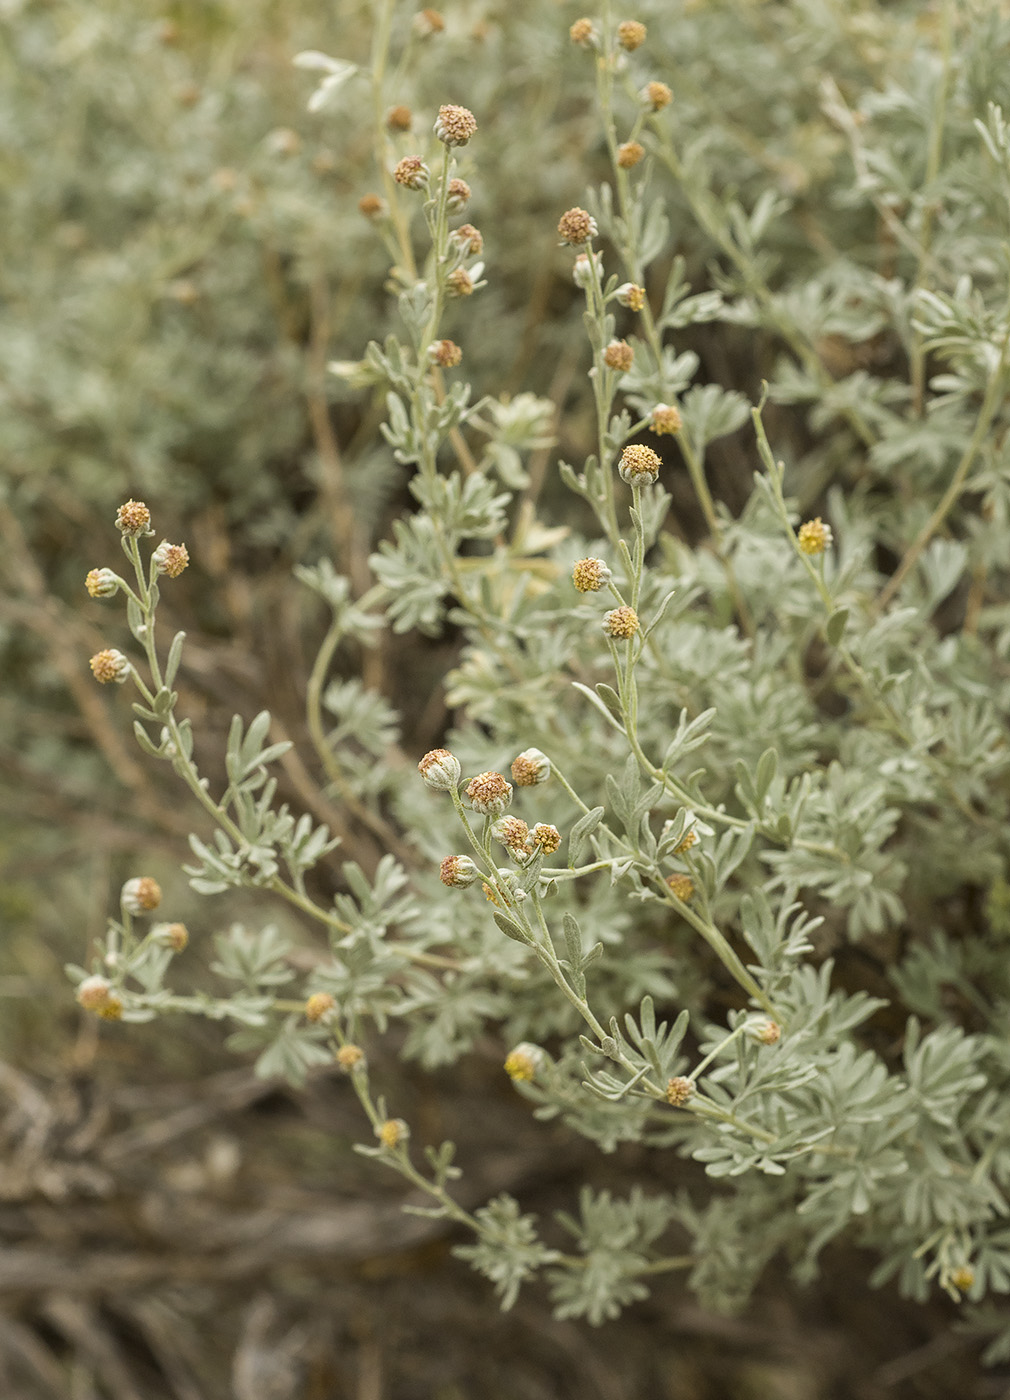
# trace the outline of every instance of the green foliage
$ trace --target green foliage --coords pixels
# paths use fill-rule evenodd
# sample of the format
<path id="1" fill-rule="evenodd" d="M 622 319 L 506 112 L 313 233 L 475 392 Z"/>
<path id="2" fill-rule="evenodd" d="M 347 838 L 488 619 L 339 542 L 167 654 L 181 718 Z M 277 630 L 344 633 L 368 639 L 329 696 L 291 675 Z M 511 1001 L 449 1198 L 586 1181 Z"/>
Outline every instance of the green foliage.
<path id="1" fill-rule="evenodd" d="M 185 64 L 197 63 L 208 37 L 187 34 L 182 53 L 139 25 L 96 20 L 95 53 L 123 63 L 115 90 L 88 71 L 56 84 L 82 32 L 63 5 L 27 18 L 8 44 L 27 85 L 53 85 L 79 145 L 54 167 L 49 212 L 77 228 L 88 256 L 70 257 L 69 233 L 44 246 L 29 203 L 18 203 L 7 235 L 22 249 L 2 358 L 20 412 L 3 439 L 11 462 L 3 519 L 21 610 L 51 549 L 32 515 L 68 500 L 90 522 L 132 491 L 193 539 L 194 565 L 215 582 L 210 599 L 157 575 L 145 543 L 126 539 L 126 622 L 97 602 L 135 667 L 137 738 L 190 791 L 204 825 L 189 838 L 197 893 L 231 898 L 242 889 L 265 913 L 217 936 L 225 993 L 175 991 L 172 946 L 124 905 L 77 982 L 104 977 L 125 1021 L 176 1011 L 237 1020 L 231 1045 L 295 1082 L 340 1053 L 380 1145 L 364 1148 L 476 1237 L 457 1251 L 493 1283 L 503 1306 L 544 1273 L 557 1312 L 597 1324 L 646 1295 L 651 1275 L 680 1270 L 705 1303 L 741 1307 L 772 1258 L 809 1280 L 823 1248 L 844 1237 L 915 1299 L 937 1286 L 971 1307 L 1010 1288 L 1007 720 L 1009 22 L 998 10 L 642 4 L 648 42 L 626 53 L 608 3 L 586 52 L 534 1 L 486 14 L 479 40 L 451 14 L 444 37 L 422 33 L 392 0 L 375 9 L 371 54 L 317 15 L 299 69 L 290 65 L 303 24 L 271 29 L 265 7 L 238 26 L 243 45 L 263 29 L 286 125 L 237 63 L 178 101 Z M 672 1188 L 655 1195 L 586 1187 L 546 1233 L 503 1196 L 468 1213 L 454 1200 L 451 1149 L 420 1157 L 353 1052 L 402 1022 L 401 1052 L 426 1067 L 452 1064 L 494 1039 L 536 1119 L 559 1119 L 607 1152 L 628 1141 L 662 1155 Z M 316 661 L 306 668 L 307 739 L 298 757 L 286 736 L 303 734 L 292 717 L 278 727 L 253 685 L 227 735 L 191 702 L 211 668 L 206 641 L 222 630 L 257 656 L 254 609 L 226 558 L 258 559 L 283 594 L 290 565 L 307 589 L 269 617 L 285 681 L 324 600 L 330 613 Z M 436 107 L 471 106 L 479 123 L 465 146 L 446 147 L 430 133 Z M 599 230 L 585 248 L 556 250 L 558 218 L 583 202 Z M 463 253 L 449 180 L 466 179 L 483 251 Z M 466 787 L 518 760 L 507 818 Z M 450 749 L 460 778 L 423 784 L 414 767 L 424 749 Z M 32 687 L 57 712 L 42 626 L 32 632 Z M 89 725 L 124 784 L 132 765 L 91 710 Z M 424 190 L 398 184 L 397 161 L 421 153 L 431 174 Z M 575 587 L 575 561 L 604 561 L 598 588 Z M 646 446 L 661 457 L 658 482 L 629 466 Z M 42 768 L 83 746 L 27 746 Z M 200 631 L 191 651 L 174 613 L 193 608 Z M 419 114 L 399 135 L 386 112 L 401 103 Z M 1006 1320 L 978 1309 L 1003 1355 Z M 347 200 L 381 187 L 368 221 Z M 327 993 L 334 1006 L 313 1020 L 306 999 Z M 675 89 L 671 107 L 647 95 L 661 79 Z M 539 749 L 543 781 L 519 781 Z M 151 129 L 141 161 L 130 121 Z"/>

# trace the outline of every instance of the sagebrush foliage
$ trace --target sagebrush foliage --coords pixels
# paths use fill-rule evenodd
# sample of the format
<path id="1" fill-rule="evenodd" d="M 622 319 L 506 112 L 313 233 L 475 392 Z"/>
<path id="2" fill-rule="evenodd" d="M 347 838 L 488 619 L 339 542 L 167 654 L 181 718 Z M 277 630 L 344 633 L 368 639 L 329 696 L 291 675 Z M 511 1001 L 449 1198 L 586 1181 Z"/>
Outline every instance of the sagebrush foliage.
<path id="1" fill-rule="evenodd" d="M 262 891 L 323 930 L 329 954 L 304 978 L 292 958 L 291 920 L 232 926 L 215 941 L 223 990 L 170 991 L 171 945 L 124 908 L 94 957 L 126 1021 L 184 1009 L 238 1023 L 230 1043 L 296 1081 L 339 1049 L 387 1163 L 476 1236 L 462 1251 L 509 1305 L 527 1279 L 544 1274 L 559 1314 L 600 1322 L 645 1293 L 651 1274 L 678 1269 L 707 1304 L 741 1306 L 774 1256 L 810 1279 L 823 1246 L 840 1236 L 867 1247 L 914 1298 L 936 1285 L 972 1304 L 1010 1289 L 1007 910 L 1008 492 L 1010 77 L 1000 60 L 1010 23 L 997 6 L 855 8 L 643 3 L 646 43 L 623 46 L 610 4 L 570 40 L 575 14 L 534 4 L 451 10 L 433 33 L 390 0 L 377 7 L 370 54 L 318 31 L 299 63 L 324 81 L 306 131 L 338 130 L 340 193 L 382 192 L 335 259 L 323 207 L 291 266 L 323 268 L 323 294 L 375 313 L 354 361 L 342 335 L 330 387 L 343 439 L 316 438 L 321 514 L 306 534 L 299 575 L 333 619 L 307 680 L 309 733 L 341 828 L 276 801 L 269 716 L 233 723 L 222 782 L 202 780 L 173 685 L 187 653 L 154 631 L 160 587 L 143 543 L 126 536 L 138 741 L 186 781 L 210 822 L 191 840 L 196 891 Z M 347 1047 L 368 1045 L 393 1022 L 405 1026 L 404 1053 L 430 1067 L 455 1062 L 486 1034 L 523 1050 L 515 1083 L 539 1118 L 558 1117 L 606 1150 L 637 1140 L 670 1157 L 670 1194 L 581 1192 L 577 1213 L 542 1228 L 505 1196 L 470 1214 L 452 1199 L 452 1147 L 415 1144 Z M 461 764 L 460 784 L 425 786 L 401 737 L 396 660 L 416 632 L 453 643 L 440 741 Z M 249 436 L 193 416 L 220 471 L 241 477 L 229 511 L 250 542 L 291 527 L 252 402 Z M 508 815 L 558 828 L 562 848 L 507 846 L 465 800 L 467 782 L 530 749 L 550 760 L 547 781 L 515 788 Z M 161 452 L 129 418 L 116 419 L 131 488 L 158 510 Z M 442 146 L 431 128 L 442 103 L 466 104 L 478 126 L 468 145 Z M 662 454 L 659 480 L 622 481 L 621 453 L 635 442 Z M 583 205 L 598 235 L 559 249 L 557 224 L 571 204 Z M 364 829 L 382 854 L 367 871 L 332 844 Z M 86 445 L 68 464 L 63 488 L 95 500 Z M 180 530 L 209 484 L 197 469 L 171 506 Z M 481 879 L 442 884 L 439 863 L 455 852 L 472 858 Z M 611 576 L 598 591 L 575 589 L 573 565 L 602 559 Z M 676 1190 L 678 1157 L 705 1164 L 708 1192 Z M 427 163 L 428 185 L 412 190 L 392 173 L 408 154 Z M 316 369 L 325 322 L 292 337 Z M 193 333 L 167 326 L 161 352 L 184 360 Z M 382 501 L 405 483 L 408 503 L 386 530 Z M 183 117 L 170 137 L 212 160 Z M 306 997 L 331 995 L 334 1012 L 306 1020 Z M 239 304 L 257 277 L 228 262 Z M 473 188 L 466 212 L 449 203 L 451 178 Z M 393 103 L 415 113 L 408 131 L 390 128 Z M 451 337 L 464 356 L 453 362 L 430 347 Z M 986 1313 L 997 1356 L 1010 1335 Z M 451 236 L 473 220 L 484 247 Z M 852 945 L 875 973 L 860 987 Z M 264 414 L 282 434 L 290 402 Z M 265 219 L 289 206 L 264 196 Z M 382 279 L 399 319 L 380 307 Z"/>

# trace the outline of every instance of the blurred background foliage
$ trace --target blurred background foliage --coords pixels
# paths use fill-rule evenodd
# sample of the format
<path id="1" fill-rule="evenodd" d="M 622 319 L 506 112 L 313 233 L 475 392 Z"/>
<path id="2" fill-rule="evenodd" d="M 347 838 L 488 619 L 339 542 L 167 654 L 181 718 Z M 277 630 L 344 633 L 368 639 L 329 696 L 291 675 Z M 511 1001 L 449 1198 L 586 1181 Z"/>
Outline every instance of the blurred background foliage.
<path id="1" fill-rule="evenodd" d="M 211 773 L 232 713 L 271 708 L 278 737 L 304 738 L 304 682 L 324 623 L 318 598 L 292 582 L 293 565 L 327 556 L 345 570 L 335 477 L 338 464 L 365 548 L 381 540 L 406 502 L 404 474 L 378 432 L 385 406 L 325 372 L 328 360 L 353 360 L 394 326 L 387 253 L 357 200 L 378 188 L 371 100 L 364 80 L 351 80 L 322 118 L 305 112 L 311 82 L 290 60 L 307 47 L 366 64 L 374 5 L 353 0 L 101 0 L 0 0 L 0 866 L 0 1055 L 13 1066 L 3 1089 L 29 1117 L 30 1075 L 65 1084 L 92 1064 L 97 1040 L 75 1009 L 61 970 L 102 929 L 112 893 L 141 867 L 173 891 L 173 916 L 210 928 L 215 905 L 195 904 L 178 871 L 192 824 L 170 780 L 133 749 L 127 696 L 98 693 L 86 657 L 110 642 L 101 605 L 84 597 L 84 573 L 111 559 L 115 506 L 130 496 L 148 501 L 160 536 L 187 542 L 193 566 L 162 601 L 164 624 L 189 634 L 180 687 Z M 649 63 L 674 89 L 686 163 L 709 191 L 750 208 L 769 183 L 788 199 L 766 275 L 834 378 L 886 370 L 899 350 L 882 317 L 855 296 L 853 267 L 886 276 L 899 256 L 880 207 L 852 196 L 851 145 L 823 108 L 825 78 L 852 99 L 874 93 L 890 156 L 886 177 L 919 192 L 943 20 L 936 5 L 734 0 L 645 0 L 633 13 L 649 25 Z M 567 41 L 578 7 L 556 0 L 464 0 L 446 5 L 439 25 L 405 5 L 397 12 L 396 95 L 426 134 L 439 102 L 465 102 L 481 123 L 469 217 L 484 234 L 489 286 L 445 328 L 464 344 L 475 396 L 537 390 L 557 404 L 558 455 L 577 462 L 592 447 L 594 427 L 581 322 L 583 303 L 555 237 L 557 216 L 609 170 L 586 55 Z M 526 1304 L 509 1327 L 534 1340 L 508 1396 L 937 1395 L 964 1363 L 959 1345 L 884 1376 L 889 1347 L 923 1347 L 945 1304 L 913 1318 L 887 1292 L 891 1333 L 864 1315 L 836 1323 L 829 1288 L 807 1314 L 780 1298 L 748 1332 L 681 1315 L 702 1350 L 739 1349 L 738 1371 L 694 1359 L 640 1361 L 666 1323 L 663 1292 L 624 1325 L 635 1358 L 623 1370 Z M 323 1189 L 358 1190 L 343 1155 L 330 1151 L 335 1109 L 324 1083 L 295 1111 L 292 1098 L 237 1079 L 212 1027 L 106 1035 L 102 1073 L 118 1085 L 114 1111 L 127 1121 L 157 1085 L 187 1083 L 211 1105 L 258 1106 L 242 1134 L 258 1202 L 275 1201 L 311 1160 Z M 208 1359 L 204 1382 L 248 1395 L 382 1395 L 375 1328 L 385 1306 L 420 1307 L 412 1280 L 428 1266 L 410 1252 L 354 1276 L 358 1311 L 341 1337 L 357 1358 L 348 1375 L 269 1392 L 244 1379 L 259 1346 L 308 1354 L 326 1309 L 291 1302 L 311 1290 L 303 1276 L 249 1311 L 233 1299 L 235 1360 Z M 421 753 L 445 732 L 442 680 L 456 658 L 452 637 L 395 639 L 390 703 L 402 713 L 406 751 Z M 780 371 L 783 338 L 723 323 L 689 329 L 677 344 L 699 355 L 700 377 L 753 396 Z M 961 72 L 970 98 L 949 139 L 965 143 L 987 99 L 1010 105 L 1007 6 L 966 3 Z M 680 183 L 657 167 L 678 255 L 695 292 L 734 277 Z M 88 1351 L 97 1315 L 55 1303 L 41 1333 L 76 1358 L 75 1396 L 132 1395 Z M 803 488 L 812 506 L 832 479 L 890 499 L 889 464 L 840 433 Z M 456 1399 L 479 1392 L 438 1371 L 421 1331 L 441 1325 L 437 1309 L 404 1341 L 406 1365 L 388 1394 Z M 210 1112 L 193 1129 L 211 1134 L 161 1170 L 190 1168 L 189 1189 L 211 1200 L 236 1179 L 234 1139 L 213 1137 Z M 171 1377 L 172 1335 L 155 1344 L 169 1299 L 111 1330 L 141 1329 L 155 1358 L 146 1396 L 225 1394 Z M 738 434 L 712 446 L 713 493 L 738 513 L 750 489 L 753 453 Z M 447 1265 L 446 1305 L 459 1309 L 461 1346 L 473 1346 L 493 1305 L 456 1265 Z M 487 1090 L 476 1067 L 438 1090 L 462 1139 Z M 327 799 L 300 746 L 283 766 L 284 796 L 319 813 Z M 997 197 L 973 163 L 950 162 L 945 195 L 984 212 Z M 798 411 L 778 410 L 775 434 L 801 462 L 815 435 L 800 393 Z M 684 475 L 671 472 L 675 528 L 693 542 L 705 529 Z M 575 509 L 544 455 L 538 465 L 546 516 Z M 549 1204 L 558 1166 L 534 1155 L 496 1181 L 527 1171 Z M 102 1136 L 90 1106 L 69 1096 L 65 1122 L 90 1143 Z M 157 1136 L 118 1187 L 139 1201 Z M 938 464 L 926 454 L 903 477 L 903 492 L 936 480 Z M 0 1333 L 0 1354 L 29 1346 L 16 1315 Z M 504 1139 L 528 1123 L 497 1089 Z M 963 219 L 938 228 L 934 255 L 943 263 L 946 239 L 967 238 Z M 870 1331 L 864 1370 L 849 1348 L 857 1324 Z M 442 1112 L 406 1071 L 405 1089 L 432 1116 Z M 782 1326 L 788 1358 L 766 1353 L 770 1326 Z M 384 1216 L 357 1254 L 381 1253 Z M 69 1174 L 47 1201 L 88 1189 Z M 414 149 L 410 133 L 388 136 L 396 156 Z M 375 864 L 366 841 L 338 854 Z M 974 260 L 992 265 L 995 250 L 979 235 Z M 352 677 L 362 661 L 349 652 L 340 665 Z M 204 1325 L 217 1296 L 204 1283 Z M 286 1131 L 263 1146 L 271 1121 Z"/>

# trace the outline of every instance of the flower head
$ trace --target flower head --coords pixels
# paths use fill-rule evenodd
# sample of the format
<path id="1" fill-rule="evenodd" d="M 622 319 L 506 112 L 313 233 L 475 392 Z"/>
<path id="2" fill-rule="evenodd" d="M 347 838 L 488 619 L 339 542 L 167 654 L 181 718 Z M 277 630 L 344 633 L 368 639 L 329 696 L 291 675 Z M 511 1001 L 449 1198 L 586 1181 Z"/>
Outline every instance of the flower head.
<path id="1" fill-rule="evenodd" d="M 599 233 L 596 221 L 584 210 L 578 207 L 574 207 L 564 213 L 559 221 L 557 231 L 563 243 L 573 246 L 579 246 L 587 243 Z"/>
<path id="2" fill-rule="evenodd" d="M 450 213 L 455 214 L 461 213 L 465 208 L 471 196 L 471 189 L 467 182 L 459 178 L 454 178 L 449 181 L 447 192 L 447 206 Z"/>
<path id="3" fill-rule="evenodd" d="M 645 41 L 647 33 L 646 27 L 643 23 L 633 20 L 626 20 L 619 23 L 617 31 L 618 40 L 622 48 L 629 52 L 638 49 Z"/>
<path id="4" fill-rule="evenodd" d="M 188 552 L 184 544 L 175 545 L 163 540 L 154 551 L 152 557 L 157 573 L 166 575 L 170 578 L 176 578 L 185 570 L 189 562 Z"/>
<path id="5" fill-rule="evenodd" d="M 551 824 L 538 823 L 532 828 L 531 839 L 535 847 L 539 848 L 545 855 L 553 855 L 558 849 L 561 842 L 561 835 L 557 828 Z"/>
<path id="6" fill-rule="evenodd" d="M 116 683 L 123 684 L 129 676 L 132 668 L 130 663 L 123 653 L 113 648 L 107 648 L 91 657 L 89 664 L 95 679 L 101 684 Z"/>
<path id="7" fill-rule="evenodd" d="M 383 1146 L 390 1150 L 405 1142 L 409 1136 L 409 1127 L 403 1119 L 396 1119 L 387 1119 L 375 1129 L 376 1134 Z"/>
<path id="8" fill-rule="evenodd" d="M 617 302 L 637 313 L 643 309 L 645 302 L 645 292 L 644 288 L 635 283 L 627 282 L 617 288 L 615 295 Z"/>
<path id="9" fill-rule="evenodd" d="M 449 240 L 457 246 L 464 256 L 479 255 L 483 250 L 483 237 L 479 230 L 471 224 L 465 223 L 449 234 Z"/>
<path id="10" fill-rule="evenodd" d="M 975 1279 L 975 1272 L 969 1264 L 961 1264 L 952 1270 L 949 1280 L 954 1288 L 963 1293 L 971 1289 Z"/>
<path id="11" fill-rule="evenodd" d="M 569 28 L 569 37 L 572 43 L 584 48 L 595 47 L 599 41 L 598 31 L 593 21 L 587 17 L 578 18 Z"/>
<path id="12" fill-rule="evenodd" d="M 679 410 L 676 406 L 659 403 L 653 408 L 650 421 L 650 427 L 653 433 L 660 435 L 672 435 L 678 433 L 682 426 L 682 418 Z"/>
<path id="13" fill-rule="evenodd" d="M 185 925 L 179 922 L 156 925 L 151 931 L 152 941 L 177 953 L 184 951 L 189 941 L 189 934 Z"/>
<path id="14" fill-rule="evenodd" d="M 417 766 L 426 785 L 432 789 L 448 791 L 453 789 L 458 785 L 461 774 L 461 766 L 458 759 L 449 751 L 443 748 L 439 748 L 426 753 Z"/>
<path id="15" fill-rule="evenodd" d="M 746 1027 L 746 1032 L 756 1043 L 769 1046 L 775 1044 L 780 1040 L 782 1033 L 781 1026 L 775 1021 L 767 1017 L 758 1016 L 750 1019 Z"/>
<path id="16" fill-rule="evenodd" d="M 529 1042 L 522 1042 L 509 1052 L 504 1063 L 504 1069 L 513 1082 L 531 1082 L 547 1060 L 542 1048 Z"/>
<path id="17" fill-rule="evenodd" d="M 86 577 L 85 585 L 89 594 L 92 598 L 104 598 L 112 596 L 117 592 L 120 585 L 120 580 L 113 570 L 107 568 L 91 569 Z"/>
<path id="18" fill-rule="evenodd" d="M 118 508 L 115 522 L 118 529 L 126 536 L 135 537 L 152 533 L 150 526 L 151 517 L 150 512 L 146 504 L 131 499 Z"/>
<path id="19" fill-rule="evenodd" d="M 580 251 L 576 257 L 572 271 L 573 282 L 583 290 L 587 290 L 593 285 L 595 268 L 595 276 L 597 280 L 602 280 L 603 268 L 603 256 L 601 252 L 589 254 Z"/>
<path id="20" fill-rule="evenodd" d="M 403 132 L 410 130 L 412 122 L 412 112 L 408 106 L 398 104 L 389 109 L 386 115 L 386 125 L 389 130 Z"/>
<path id="21" fill-rule="evenodd" d="M 473 809 L 482 815 L 494 817 L 500 816 L 511 803 L 513 788 L 500 773 L 487 771 L 473 778 L 467 786 L 466 793 Z"/>
<path id="22" fill-rule="evenodd" d="M 445 104 L 440 107 L 438 117 L 434 126 L 434 131 L 439 140 L 449 147 L 458 147 L 465 146 L 477 131 L 477 124 L 472 112 L 465 107 L 452 104 Z"/>
<path id="23" fill-rule="evenodd" d="M 136 877 L 126 882 L 121 889 L 121 903 L 123 908 L 131 914 L 137 915 L 151 912 L 161 904 L 162 892 L 157 881 L 151 877 Z"/>
<path id="24" fill-rule="evenodd" d="M 358 200 L 358 211 L 367 218 L 372 219 L 385 215 L 387 207 L 384 199 L 374 193 L 367 193 Z"/>
<path id="25" fill-rule="evenodd" d="M 616 639 L 627 640 L 634 636 L 639 629 L 641 623 L 635 610 L 629 606 L 623 605 L 605 613 L 601 626 L 607 635 Z"/>
<path id="26" fill-rule="evenodd" d="M 365 1067 L 365 1056 L 363 1050 L 355 1044 L 346 1044 L 337 1051 L 335 1057 L 337 1063 L 346 1074 Z"/>
<path id="27" fill-rule="evenodd" d="M 671 89 L 664 83 L 657 81 L 651 81 L 641 90 L 640 97 L 644 105 L 655 112 L 664 108 L 672 102 L 673 96 Z"/>
<path id="28" fill-rule="evenodd" d="M 633 443 L 624 448 L 619 463 L 619 473 L 623 481 L 631 485 L 651 484 L 658 476 L 662 462 L 658 454 L 643 444 Z"/>
<path id="29" fill-rule="evenodd" d="M 588 557 L 577 561 L 573 567 L 572 579 L 577 590 L 583 593 L 597 591 L 611 581 L 612 571 L 603 559 Z"/>
<path id="30" fill-rule="evenodd" d="M 107 979 L 98 975 L 86 978 L 79 984 L 76 994 L 76 1000 L 85 1009 L 99 1012 L 109 999 L 111 992 L 111 985 Z"/>
<path id="31" fill-rule="evenodd" d="M 634 358 L 634 348 L 624 340 L 613 340 L 605 348 L 603 358 L 606 365 L 617 372 L 626 372 L 631 369 Z"/>
<path id="32" fill-rule="evenodd" d="M 632 168 L 641 162 L 645 155 L 645 149 L 638 141 L 628 141 L 618 146 L 617 163 L 623 170 Z"/>
<path id="33" fill-rule="evenodd" d="M 393 172 L 394 179 L 398 184 L 415 191 L 427 188 L 430 178 L 430 169 L 418 155 L 411 155 L 403 158 L 398 162 Z"/>
<path id="34" fill-rule="evenodd" d="M 474 282 L 472 276 L 465 268 L 457 267 L 449 275 L 446 281 L 446 287 L 449 295 L 456 297 L 466 297 L 472 295 L 474 288 Z"/>
<path id="35" fill-rule="evenodd" d="M 833 544 L 833 534 L 830 526 L 824 523 L 819 516 L 802 524 L 798 532 L 797 539 L 800 550 L 808 556 L 816 556 L 824 553 Z"/>
<path id="36" fill-rule="evenodd" d="M 440 864 L 439 875 L 441 882 L 449 887 L 468 887 L 477 881 L 480 877 L 479 869 L 473 860 L 465 855 L 451 855 L 444 858 Z"/>
<path id="37" fill-rule="evenodd" d="M 694 884 L 688 875 L 678 873 L 670 876 L 666 882 L 672 893 L 679 900 L 685 903 L 690 900 L 694 892 Z"/>
<path id="38" fill-rule="evenodd" d="M 331 994 L 324 992 L 316 992 L 309 996 L 305 1002 L 304 1011 L 305 1019 L 311 1023 L 318 1023 L 329 1015 L 335 1008 L 335 1000 Z"/>
<path id="39" fill-rule="evenodd" d="M 414 15 L 413 26 L 415 31 L 421 38 L 426 38 L 436 33 L 444 31 L 445 22 L 441 13 L 432 8 L 425 8 Z"/>
<path id="40" fill-rule="evenodd" d="M 694 1081 L 684 1076 L 677 1076 L 669 1079 L 666 1090 L 667 1103 L 675 1107 L 683 1107 L 693 1095 L 695 1087 Z"/>
<path id="41" fill-rule="evenodd" d="M 518 755 L 511 765 L 511 777 L 517 786 L 529 786 L 543 783 L 550 777 L 551 767 L 549 759 L 537 748 L 529 748 Z"/>
<path id="42" fill-rule="evenodd" d="M 429 345 L 427 355 L 429 362 L 441 368 L 453 368 L 459 365 L 462 359 L 462 350 L 456 343 L 448 339 L 442 339 Z"/>
<path id="43" fill-rule="evenodd" d="M 511 855 L 517 859 L 530 853 L 530 835 L 527 823 L 516 816 L 502 816 L 495 821 L 491 829 L 491 834 L 508 849 Z"/>

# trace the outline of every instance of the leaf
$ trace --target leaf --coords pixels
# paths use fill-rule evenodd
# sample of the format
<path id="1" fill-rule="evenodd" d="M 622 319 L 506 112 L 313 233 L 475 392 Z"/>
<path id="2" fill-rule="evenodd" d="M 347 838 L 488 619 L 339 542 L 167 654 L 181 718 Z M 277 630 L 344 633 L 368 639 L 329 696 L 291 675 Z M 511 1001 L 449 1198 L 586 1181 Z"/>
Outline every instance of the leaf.
<path id="1" fill-rule="evenodd" d="M 575 824 L 570 831 L 568 844 L 569 854 L 569 865 L 572 869 L 578 864 L 584 844 L 588 838 L 598 827 L 605 813 L 604 806 L 598 806 L 586 813 Z"/>
<path id="2" fill-rule="evenodd" d="M 837 647 L 840 643 L 848 620 L 849 612 L 848 607 L 838 607 L 828 618 L 825 628 L 825 635 L 829 645 Z"/>

